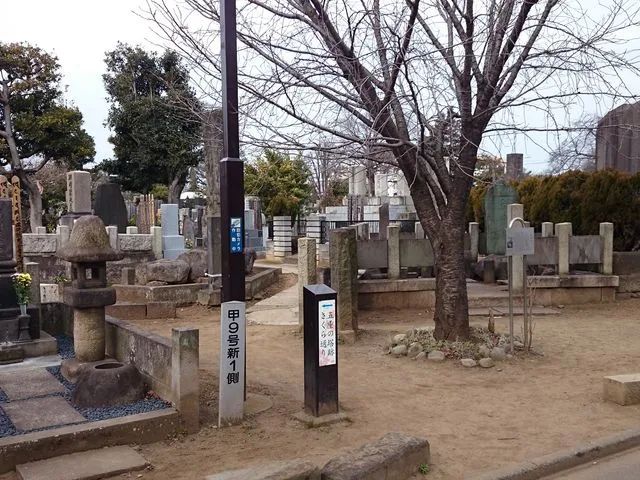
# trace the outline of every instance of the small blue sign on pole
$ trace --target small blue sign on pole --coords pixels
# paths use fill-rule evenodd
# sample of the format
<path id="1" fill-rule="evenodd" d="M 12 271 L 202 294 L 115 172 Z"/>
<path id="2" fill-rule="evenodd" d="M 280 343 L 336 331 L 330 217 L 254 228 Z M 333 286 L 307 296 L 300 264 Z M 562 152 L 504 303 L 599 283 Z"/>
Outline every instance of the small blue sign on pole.
<path id="1" fill-rule="evenodd" d="M 231 217 L 230 222 L 230 245 L 231 253 L 243 253 L 243 242 L 242 221 L 242 217 Z"/>

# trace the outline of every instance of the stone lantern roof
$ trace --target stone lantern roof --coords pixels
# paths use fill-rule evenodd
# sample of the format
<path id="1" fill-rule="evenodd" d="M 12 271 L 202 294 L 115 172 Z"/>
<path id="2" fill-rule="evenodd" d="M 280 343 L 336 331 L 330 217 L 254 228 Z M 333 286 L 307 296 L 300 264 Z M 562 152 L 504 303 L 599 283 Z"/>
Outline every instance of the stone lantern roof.
<path id="1" fill-rule="evenodd" d="M 111 248 L 104 224 L 99 217 L 92 215 L 86 215 L 78 218 L 75 222 L 68 242 L 56 251 L 57 257 L 70 262 L 83 263 L 93 263 L 119 260 L 123 258 L 123 254 L 115 251 Z"/>

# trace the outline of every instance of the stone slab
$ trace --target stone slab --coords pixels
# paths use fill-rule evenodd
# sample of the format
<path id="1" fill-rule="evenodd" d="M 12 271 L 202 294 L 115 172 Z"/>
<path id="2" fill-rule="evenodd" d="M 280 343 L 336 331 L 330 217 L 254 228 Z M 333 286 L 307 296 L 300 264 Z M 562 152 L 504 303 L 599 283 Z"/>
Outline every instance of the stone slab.
<path id="1" fill-rule="evenodd" d="M 152 319 L 169 318 L 176 318 L 176 307 L 175 303 L 169 302 L 149 302 L 146 306 L 146 318 Z"/>
<path id="2" fill-rule="evenodd" d="M 18 430 L 27 431 L 50 427 L 86 422 L 86 419 L 69 404 L 63 397 L 57 396 L 51 396 L 49 397 L 33 398 L 25 400 L 21 400 L 5 403 L 2 407 L 14 425 Z"/>
<path id="3" fill-rule="evenodd" d="M 142 444 L 151 443 L 174 437 L 180 428 L 180 415 L 175 409 L 169 408 L 156 411 L 94 422 L 90 422 L 8 437 L 0 439 L 0 474 L 14 470 L 17 465 L 62 455 L 108 446 L 123 444 Z"/>
<path id="4" fill-rule="evenodd" d="M 335 457 L 326 464 L 322 470 L 322 480 L 405 480 L 417 473 L 420 465 L 430 463 L 430 448 L 427 440 L 400 433 L 388 433 L 378 440 L 364 445 L 357 449 Z"/>
<path id="5" fill-rule="evenodd" d="M 640 403 L 640 374 L 625 374 L 621 375 L 611 376 L 604 377 L 604 399 L 624 406 L 636 404 Z"/>
<path id="6" fill-rule="evenodd" d="M 45 369 L 35 369 L 16 372 L 4 373 L 0 374 L 0 387 L 5 393 L 10 401 L 18 400 L 58 393 L 64 393 L 64 387 L 56 378 Z"/>
<path id="7" fill-rule="evenodd" d="M 147 314 L 147 306 L 142 303 L 117 303 L 113 305 L 109 305 L 105 307 L 105 314 L 117 318 L 124 320 L 133 320 L 146 318 Z"/>
<path id="8" fill-rule="evenodd" d="M 317 467 L 313 464 L 307 461 L 301 460 L 293 460 L 289 461 L 268 463 L 245 469 L 224 472 L 207 476 L 205 480 L 320 480 L 320 473 Z"/>
<path id="9" fill-rule="evenodd" d="M 147 461 L 137 452 L 133 448 L 126 446 L 119 446 L 70 454 L 17 466 L 16 470 L 19 480 L 92 480 L 124 474 L 128 472 L 142 470 L 148 465 Z"/>

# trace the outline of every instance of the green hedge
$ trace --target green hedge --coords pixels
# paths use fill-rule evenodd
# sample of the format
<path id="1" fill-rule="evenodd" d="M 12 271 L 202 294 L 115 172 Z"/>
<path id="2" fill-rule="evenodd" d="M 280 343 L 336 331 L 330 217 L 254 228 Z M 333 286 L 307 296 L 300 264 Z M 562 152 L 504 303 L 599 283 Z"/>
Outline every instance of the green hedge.
<path id="1" fill-rule="evenodd" d="M 600 222 L 614 222 L 614 250 L 619 251 L 640 250 L 640 174 L 631 175 L 611 170 L 590 173 L 574 171 L 555 176 L 531 176 L 517 182 L 512 182 L 524 207 L 525 218 L 538 228 L 542 222 L 548 221 L 553 223 L 572 222 L 574 235 L 585 235 L 598 234 Z M 483 184 L 473 188 L 470 196 L 468 212 L 468 221 L 478 221 L 484 229 L 484 197 L 488 186 Z"/>

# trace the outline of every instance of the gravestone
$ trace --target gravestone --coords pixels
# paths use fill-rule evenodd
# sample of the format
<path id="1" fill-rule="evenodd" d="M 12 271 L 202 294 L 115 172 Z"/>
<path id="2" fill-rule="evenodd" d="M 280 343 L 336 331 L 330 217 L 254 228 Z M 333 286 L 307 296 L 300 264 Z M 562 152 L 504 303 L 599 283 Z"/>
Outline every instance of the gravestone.
<path id="1" fill-rule="evenodd" d="M 71 171 L 67 173 L 67 188 L 66 193 L 67 213 L 60 218 L 60 224 L 72 228 L 75 220 L 84 215 L 89 215 L 92 213 L 91 208 L 91 173 L 84 171 Z"/>
<path id="2" fill-rule="evenodd" d="M 518 196 L 516 190 L 501 179 L 488 188 L 484 201 L 485 217 L 486 245 L 488 254 L 504 255 L 506 246 L 505 235 L 507 224 L 507 206 L 518 202 Z"/>
<path id="3" fill-rule="evenodd" d="M 517 153 L 513 153 L 511 154 L 507 154 L 506 165 L 506 176 L 507 180 L 518 180 L 522 178 L 524 174 L 524 170 L 523 163 L 524 158 L 523 154 Z"/>
<path id="4" fill-rule="evenodd" d="M 118 229 L 118 233 L 125 233 L 128 222 L 128 217 L 124 199 L 121 190 L 120 185 L 110 182 L 97 185 L 94 206 L 95 215 L 99 217 L 106 226 L 116 226 Z M 148 232 L 140 232 L 143 233 L 150 233 Z"/>
<path id="5" fill-rule="evenodd" d="M 384 204 L 379 207 L 379 239 L 387 239 L 387 229 L 389 225 L 389 204 Z"/>
<path id="6" fill-rule="evenodd" d="M 185 251 L 185 240 L 183 236 L 179 234 L 178 220 L 179 218 L 179 210 L 177 204 L 162 204 L 161 209 L 162 235 L 163 241 L 163 255 L 165 259 L 174 260 Z"/>
<path id="7" fill-rule="evenodd" d="M 0 343 L 10 340 L 16 340 L 18 336 L 18 301 L 13 286 L 11 277 L 16 271 L 16 263 L 13 257 L 12 220 L 12 202 L 10 199 L 0 198 Z"/>
<path id="8" fill-rule="evenodd" d="M 193 220 L 189 216 L 185 216 L 183 222 L 183 233 L 185 244 L 191 248 L 195 247 L 195 226 Z"/>

